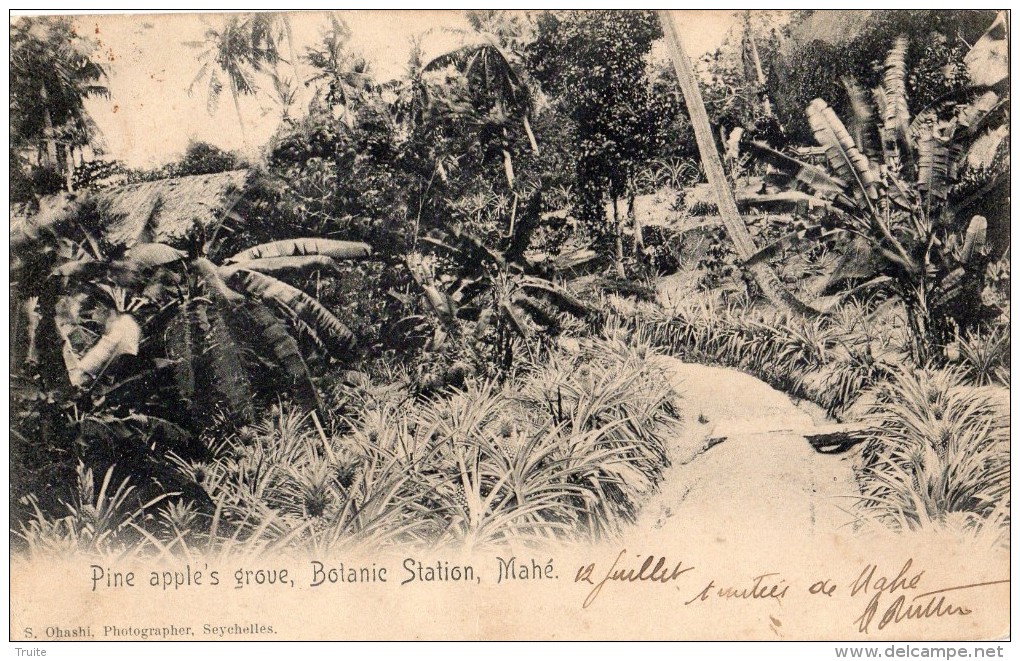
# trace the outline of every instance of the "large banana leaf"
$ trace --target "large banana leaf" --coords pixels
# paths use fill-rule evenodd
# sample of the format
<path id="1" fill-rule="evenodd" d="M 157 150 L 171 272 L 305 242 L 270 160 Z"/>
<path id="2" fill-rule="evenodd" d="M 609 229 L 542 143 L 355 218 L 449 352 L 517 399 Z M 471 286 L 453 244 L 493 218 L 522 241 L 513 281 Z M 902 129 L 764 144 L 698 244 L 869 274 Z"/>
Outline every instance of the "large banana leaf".
<path id="1" fill-rule="evenodd" d="M 203 356 L 210 371 L 213 387 L 226 401 L 232 415 L 241 422 L 249 422 L 254 419 L 253 396 L 241 354 L 241 343 L 234 337 L 227 320 L 233 309 L 220 300 L 211 305 L 199 306 L 196 311 L 200 318 L 200 324 L 208 327 L 207 340 Z"/>
<path id="2" fill-rule="evenodd" d="M 193 407 L 196 387 L 195 361 L 199 352 L 196 341 L 195 326 L 197 322 L 195 315 L 195 302 L 185 299 L 177 312 L 168 322 L 164 336 L 167 358 L 172 361 L 174 378 L 178 393 L 189 407 Z"/>
<path id="3" fill-rule="evenodd" d="M 454 225 L 449 228 L 450 234 L 460 240 L 465 248 L 464 252 L 479 259 L 487 259 L 502 270 L 506 268 L 506 261 L 503 256 L 487 246 L 484 241 L 471 232 L 459 225 Z M 479 268 L 483 265 L 476 264 Z"/>
<path id="4" fill-rule="evenodd" d="M 826 157 L 838 178 L 856 185 L 852 192 L 854 198 L 863 203 L 871 204 L 871 200 L 877 197 L 877 181 L 872 164 L 860 151 L 842 123 L 831 108 L 822 99 L 814 99 L 809 105 L 806 112 L 809 124 L 819 145 L 825 148 Z"/>
<path id="5" fill-rule="evenodd" d="M 752 148 L 768 162 L 782 171 L 789 173 L 797 180 L 822 197 L 830 197 L 846 190 L 847 183 L 843 180 L 832 176 L 824 169 L 815 165 L 797 159 L 774 149 L 766 143 L 761 141 L 751 141 Z"/>
<path id="6" fill-rule="evenodd" d="M 217 266 L 205 258 L 196 258 L 192 263 L 202 279 L 210 290 L 214 297 L 235 304 L 242 302 L 244 297 L 228 287 Z"/>
<path id="7" fill-rule="evenodd" d="M 884 128 L 890 135 L 894 135 L 905 144 L 910 124 L 910 116 L 906 88 L 906 60 L 908 41 L 906 37 L 901 35 L 895 39 L 893 44 L 888 52 L 884 65 L 883 87 L 885 94 L 885 107 L 883 117 Z"/>
<path id="8" fill-rule="evenodd" d="M 308 368 L 301 354 L 297 343 L 280 320 L 260 302 L 248 301 L 240 310 L 253 328 L 252 340 L 254 344 L 264 347 L 273 357 L 276 363 L 283 368 L 292 381 L 292 385 L 298 386 L 304 404 L 317 408 L 321 408 Z"/>
<path id="9" fill-rule="evenodd" d="M 103 336 L 79 359 L 69 352 L 67 356 L 70 361 L 69 368 L 69 377 L 72 384 L 79 387 L 87 384 L 102 374 L 115 359 L 123 355 L 137 355 L 141 337 L 141 328 L 131 314 L 117 314 L 108 322 Z"/>
<path id="10" fill-rule="evenodd" d="M 839 233 L 839 230 L 824 232 L 820 224 L 813 224 L 799 228 L 781 236 L 774 241 L 766 245 L 744 262 L 745 266 L 769 260 L 778 255 L 781 250 L 790 248 L 809 238 L 815 242 Z"/>
<path id="11" fill-rule="evenodd" d="M 350 352 L 356 344 L 355 339 L 349 328 L 327 309 L 312 297 L 299 289 L 274 278 L 255 271 L 240 270 L 231 277 L 230 282 L 237 283 L 238 287 L 263 300 L 280 306 L 293 315 L 309 330 L 315 334 L 314 338 L 333 353 L 342 355 Z"/>
<path id="12" fill-rule="evenodd" d="M 547 328 L 558 328 L 559 322 L 553 313 L 546 309 L 539 300 L 522 293 L 518 293 L 513 298 L 513 305 L 525 313 L 538 324 Z"/>
<path id="13" fill-rule="evenodd" d="M 972 259 L 979 255 L 984 253 L 987 233 L 987 221 L 985 217 L 976 214 L 971 220 L 968 226 L 960 256 L 960 262 L 965 265 L 968 265 Z"/>
<path id="14" fill-rule="evenodd" d="M 540 292 L 558 307 L 577 316 L 585 316 L 593 312 L 592 308 L 569 292 L 549 281 L 527 276 L 521 282 L 522 288 L 535 292 Z"/>
<path id="15" fill-rule="evenodd" d="M 429 305 L 439 316 L 444 323 L 452 323 L 457 313 L 457 305 L 453 298 L 440 290 L 436 285 L 432 277 L 421 267 L 420 256 L 414 254 L 405 256 L 405 263 L 412 278 L 424 294 Z"/>
<path id="16" fill-rule="evenodd" d="M 288 257 L 318 255 L 329 257 L 336 260 L 359 259 L 370 257 L 372 253 L 371 247 L 366 243 L 314 238 L 300 238 L 296 239 L 281 240 L 258 245 L 236 254 L 226 259 L 225 263 L 236 263 L 265 258 Z"/>
<path id="17" fill-rule="evenodd" d="M 125 260 L 136 264 L 142 268 L 151 268 L 160 266 L 180 260 L 187 256 L 184 252 L 163 243 L 139 243 L 129 248 L 125 253 Z"/>
<path id="18" fill-rule="evenodd" d="M 925 192 L 938 199 L 945 200 L 948 195 L 949 187 L 951 152 L 949 144 L 932 132 L 917 141 L 916 146 L 918 155 L 917 164 L 917 183 L 918 189 Z"/>
<path id="19" fill-rule="evenodd" d="M 331 271 L 336 271 L 340 268 L 338 264 L 332 257 L 317 255 L 310 255 L 287 257 L 269 257 L 246 260 L 219 267 L 221 277 L 228 278 L 237 271 L 242 269 L 267 273 L 306 271 L 321 269 Z"/>
<path id="20" fill-rule="evenodd" d="M 530 338 L 531 334 L 526 322 L 520 315 L 516 307 L 511 301 L 504 300 L 499 303 L 500 314 L 520 336 L 526 339 Z"/>
<path id="21" fill-rule="evenodd" d="M 843 77 L 842 82 L 847 91 L 850 102 L 851 114 L 851 123 L 849 128 L 856 145 L 861 152 L 873 160 L 879 156 L 879 151 L 876 147 L 873 138 L 873 134 L 875 130 L 874 119 L 874 114 L 864 89 L 857 80 L 849 77 Z"/>

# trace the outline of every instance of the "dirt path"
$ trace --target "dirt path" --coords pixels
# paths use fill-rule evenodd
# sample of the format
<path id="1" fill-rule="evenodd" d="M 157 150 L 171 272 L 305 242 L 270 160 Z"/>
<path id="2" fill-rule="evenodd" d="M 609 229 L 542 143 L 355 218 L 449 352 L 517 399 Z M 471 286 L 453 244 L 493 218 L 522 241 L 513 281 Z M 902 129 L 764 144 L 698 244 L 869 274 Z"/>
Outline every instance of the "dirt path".
<path id="1" fill-rule="evenodd" d="M 752 545 L 797 533 L 797 537 L 848 533 L 850 497 L 856 492 L 852 466 L 854 451 L 843 454 L 826 454 L 816 451 L 804 437 L 804 432 L 827 422 L 824 411 L 809 402 L 797 402 L 754 377 L 732 369 L 684 363 L 674 358 L 660 358 L 681 397 L 685 428 L 672 447 L 673 464 L 664 475 L 660 490 L 644 508 L 638 529 L 653 529 L 670 536 L 676 533 L 721 541 L 735 536 Z"/>

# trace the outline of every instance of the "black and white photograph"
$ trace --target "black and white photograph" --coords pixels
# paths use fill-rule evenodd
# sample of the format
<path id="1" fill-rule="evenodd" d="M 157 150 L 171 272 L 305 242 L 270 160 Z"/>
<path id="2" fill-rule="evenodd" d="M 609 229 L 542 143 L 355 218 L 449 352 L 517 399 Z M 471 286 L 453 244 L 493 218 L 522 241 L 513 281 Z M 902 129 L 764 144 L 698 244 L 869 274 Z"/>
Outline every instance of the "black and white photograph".
<path id="1" fill-rule="evenodd" d="M 818 656 L 847 656 L 862 641 L 881 656 L 933 656 L 947 640 L 975 644 L 969 656 L 997 656 L 1010 636 L 1010 12 L 984 9 L 732 10 L 448 10 L 11 13 L 9 45 L 9 459 L 10 643 L 29 656 L 55 642 L 446 640 L 830 641 Z"/>

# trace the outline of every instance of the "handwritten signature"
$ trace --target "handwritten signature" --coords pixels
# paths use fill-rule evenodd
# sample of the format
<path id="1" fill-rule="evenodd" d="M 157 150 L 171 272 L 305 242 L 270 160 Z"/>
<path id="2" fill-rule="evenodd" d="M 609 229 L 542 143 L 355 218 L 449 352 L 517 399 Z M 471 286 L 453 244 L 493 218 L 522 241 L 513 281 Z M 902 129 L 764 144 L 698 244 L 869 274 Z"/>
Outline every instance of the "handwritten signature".
<path id="1" fill-rule="evenodd" d="M 887 626 L 905 621 L 970 615 L 974 612 L 971 607 L 959 603 L 954 604 L 944 595 L 948 592 L 973 589 L 1009 583 L 1009 579 L 957 585 L 928 591 L 918 594 L 910 594 L 919 588 L 924 571 L 912 571 L 913 559 L 909 559 L 894 577 L 876 576 L 877 566 L 868 564 L 850 587 L 851 596 L 873 593 L 865 609 L 854 622 L 860 633 L 869 633 L 870 626 L 875 622 L 878 630 L 882 630 Z M 892 601 L 883 607 L 883 597 L 894 597 Z"/>

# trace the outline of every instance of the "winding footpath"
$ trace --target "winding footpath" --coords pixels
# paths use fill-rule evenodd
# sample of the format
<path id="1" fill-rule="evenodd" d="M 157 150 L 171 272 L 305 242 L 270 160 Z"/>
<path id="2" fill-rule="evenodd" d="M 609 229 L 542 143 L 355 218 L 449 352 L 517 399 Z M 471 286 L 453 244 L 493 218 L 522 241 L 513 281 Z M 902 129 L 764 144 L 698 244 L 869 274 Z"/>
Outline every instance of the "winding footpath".
<path id="1" fill-rule="evenodd" d="M 659 491 L 644 507 L 637 528 L 658 530 L 670 536 L 678 532 L 697 538 L 736 541 L 752 545 L 782 538 L 848 535 L 853 518 L 849 512 L 857 489 L 852 470 L 856 449 L 841 453 L 819 452 L 805 437 L 829 424 L 823 410 L 808 401 L 797 402 L 754 377 L 733 369 L 685 363 L 673 357 L 658 358 L 680 396 L 684 427 L 671 448 L 672 464 L 663 477 Z"/>

